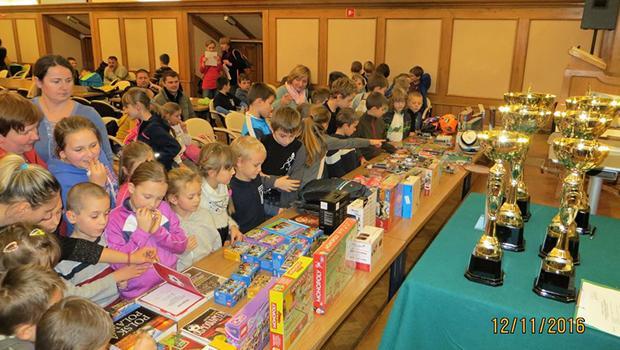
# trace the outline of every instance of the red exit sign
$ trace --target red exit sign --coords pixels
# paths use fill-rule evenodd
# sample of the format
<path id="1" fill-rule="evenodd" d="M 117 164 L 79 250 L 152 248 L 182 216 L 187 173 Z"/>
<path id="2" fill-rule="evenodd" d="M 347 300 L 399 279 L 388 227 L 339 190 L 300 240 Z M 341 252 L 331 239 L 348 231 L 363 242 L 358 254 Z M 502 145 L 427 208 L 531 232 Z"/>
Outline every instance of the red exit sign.
<path id="1" fill-rule="evenodd" d="M 355 9 L 353 8 L 347 8 L 346 11 L 346 17 L 355 17 Z"/>

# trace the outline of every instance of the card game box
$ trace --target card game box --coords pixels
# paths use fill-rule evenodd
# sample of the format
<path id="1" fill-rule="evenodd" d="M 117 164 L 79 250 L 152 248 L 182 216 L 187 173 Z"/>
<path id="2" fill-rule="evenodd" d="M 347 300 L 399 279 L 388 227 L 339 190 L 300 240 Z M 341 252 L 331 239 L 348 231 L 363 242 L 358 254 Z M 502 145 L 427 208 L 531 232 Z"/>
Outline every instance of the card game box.
<path id="1" fill-rule="evenodd" d="M 306 230 L 302 232 L 300 232 L 297 236 L 297 238 L 305 239 L 308 243 L 312 244 L 316 239 L 324 234 L 323 230 L 317 227 L 311 227 Z"/>
<path id="2" fill-rule="evenodd" d="M 243 239 L 246 242 L 253 244 L 258 244 L 260 240 L 268 234 L 267 232 L 261 229 L 257 228 L 258 229 L 253 229 L 245 233 Z"/>
<path id="3" fill-rule="evenodd" d="M 271 252 L 272 256 L 273 267 L 278 269 L 281 267 L 290 251 L 295 247 L 295 244 L 289 243 L 286 243 L 282 244 L 276 248 Z"/>
<path id="4" fill-rule="evenodd" d="M 214 295 L 214 299 L 215 303 L 225 306 L 230 307 L 234 307 L 240 299 L 244 296 L 246 292 L 246 288 L 244 283 L 235 280 L 231 278 L 227 280 L 223 283 L 215 290 Z"/>
<path id="5" fill-rule="evenodd" d="M 328 306 L 332 301 L 341 291 L 351 278 L 355 268 L 354 263 L 347 259 L 347 252 L 352 238 L 357 232 L 357 221 L 352 218 L 347 218 L 343 222 L 332 234 L 313 254 L 313 302 L 314 308 L 317 314 L 324 314 Z"/>
<path id="6" fill-rule="evenodd" d="M 392 224 L 396 219 L 396 213 L 399 213 L 402 209 L 402 194 L 398 191 L 402 188 L 398 186 L 403 178 L 399 175 L 390 175 L 383 181 L 378 189 L 377 196 L 376 217 L 375 226 L 380 227 L 387 231 L 389 230 Z"/>
<path id="7" fill-rule="evenodd" d="M 288 237 L 279 235 L 277 234 L 268 234 L 259 240 L 258 244 L 268 248 L 273 249 L 278 246 L 288 241 Z"/>
<path id="8" fill-rule="evenodd" d="M 271 349 L 276 350 L 295 349 L 295 342 L 302 333 L 306 330 L 313 319 L 312 292 L 312 277 L 313 263 L 311 258 L 305 257 L 299 257 L 286 273 L 276 281 L 269 291 L 269 324 Z"/>
<path id="9" fill-rule="evenodd" d="M 270 274 L 272 274 L 273 270 L 273 266 L 272 251 L 268 252 L 260 258 L 260 269 L 269 273 Z"/>
<path id="10" fill-rule="evenodd" d="M 400 216 L 407 219 L 411 219 L 414 215 L 418 208 L 420 204 L 421 190 L 422 190 L 420 177 L 415 175 L 411 175 L 406 178 L 401 184 L 402 202 L 402 209 L 399 215 Z"/>
<path id="11" fill-rule="evenodd" d="M 357 270 L 367 271 L 371 271 L 372 267 L 383 251 L 383 239 L 384 229 L 372 226 L 365 226 L 352 238 L 348 252 L 348 260 L 353 261 Z"/>
<path id="12" fill-rule="evenodd" d="M 260 265 L 255 263 L 249 263 L 245 262 L 240 264 L 238 268 L 231 276 L 232 279 L 239 281 L 245 284 L 246 288 L 250 285 L 253 279 L 260 269 Z"/>
<path id="13" fill-rule="evenodd" d="M 283 236 L 287 236 L 290 237 L 295 236 L 301 231 L 305 230 L 309 227 L 289 219 L 280 218 L 262 228 L 267 232 Z"/>
<path id="14" fill-rule="evenodd" d="M 258 245 L 250 245 L 250 247 L 243 255 L 242 253 L 241 260 L 242 262 L 246 262 L 255 263 L 260 265 L 260 260 L 270 249 L 264 246 Z"/>
<path id="15" fill-rule="evenodd" d="M 251 248 L 251 244 L 243 241 L 238 241 L 231 245 L 223 247 L 224 259 L 241 262 L 243 254 L 247 253 L 250 248 Z"/>
<path id="16" fill-rule="evenodd" d="M 347 214 L 354 217 L 358 222 L 358 231 L 362 229 L 365 225 L 370 225 L 374 226 L 376 223 L 377 192 L 375 188 L 370 188 L 371 194 L 367 197 L 362 197 L 356 199 L 347 206 Z"/>

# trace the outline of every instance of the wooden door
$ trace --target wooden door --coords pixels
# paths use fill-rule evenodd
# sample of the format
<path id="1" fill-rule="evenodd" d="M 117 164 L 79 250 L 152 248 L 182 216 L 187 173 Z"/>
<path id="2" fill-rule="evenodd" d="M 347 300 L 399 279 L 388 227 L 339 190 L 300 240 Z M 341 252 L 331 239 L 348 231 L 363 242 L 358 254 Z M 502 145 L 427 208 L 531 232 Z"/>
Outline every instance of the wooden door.
<path id="1" fill-rule="evenodd" d="M 250 73 L 250 78 L 252 82 L 263 82 L 263 67 L 262 46 L 262 42 L 232 42 L 232 48 L 240 51 L 245 55 L 252 65 Z"/>

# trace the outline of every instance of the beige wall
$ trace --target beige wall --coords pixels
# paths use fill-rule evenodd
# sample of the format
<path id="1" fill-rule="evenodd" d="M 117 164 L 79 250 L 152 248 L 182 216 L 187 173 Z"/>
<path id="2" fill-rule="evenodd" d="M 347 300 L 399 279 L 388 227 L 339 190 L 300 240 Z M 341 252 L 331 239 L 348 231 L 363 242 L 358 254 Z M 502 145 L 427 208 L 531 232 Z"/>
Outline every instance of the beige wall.
<path id="1" fill-rule="evenodd" d="M 391 78 L 400 73 L 408 72 L 414 66 L 419 65 L 428 73 L 433 77 L 437 77 L 439 62 L 439 57 L 441 38 L 441 20 L 437 19 L 387 19 L 386 24 L 385 47 L 385 62 L 389 65 L 391 72 Z M 430 92 L 436 92 L 436 84 L 431 84 Z"/>
<path id="2" fill-rule="evenodd" d="M 13 21 L 9 19 L 0 19 L 0 29 L 2 44 L 7 50 L 7 63 L 17 61 L 17 51 L 15 43 L 15 35 L 13 29 Z"/>
<path id="3" fill-rule="evenodd" d="M 317 83 L 319 65 L 318 61 L 319 55 L 319 19 L 278 19 L 276 22 L 276 80 L 278 81 L 288 74 L 292 68 L 298 64 L 302 64 L 308 67 L 312 74 L 312 81 Z"/>
<path id="4" fill-rule="evenodd" d="M 328 26 L 327 65 L 327 73 L 334 71 L 340 71 L 346 74 L 350 73 L 351 62 L 357 60 L 363 62 L 368 60 L 375 61 L 376 19 L 328 19 Z"/>
<path id="5" fill-rule="evenodd" d="M 157 63 L 159 55 L 166 53 L 170 55 L 170 66 L 177 71 L 179 70 L 179 56 L 177 30 L 177 22 L 176 18 L 152 18 L 154 53 Z M 183 59 L 189 59 L 187 53 L 183 53 Z M 189 79 L 189 77 L 183 77 L 182 75 L 181 79 Z"/>
<path id="6" fill-rule="evenodd" d="M 116 56 L 122 65 L 126 65 L 126 61 L 123 55 L 121 45 L 121 40 L 119 24 L 119 20 L 115 18 L 102 18 L 98 20 L 101 55 L 101 60 L 106 61 L 108 56 Z"/>
<path id="7" fill-rule="evenodd" d="M 16 19 L 17 34 L 21 56 L 21 61 L 25 63 L 34 63 L 40 57 L 39 45 L 37 33 L 37 28 L 35 19 Z"/>
<path id="8" fill-rule="evenodd" d="M 128 18 L 124 20 L 125 31 L 126 49 L 127 54 L 126 67 L 130 70 L 134 71 L 140 69 L 144 69 L 149 70 L 150 68 L 147 32 L 147 20 L 143 18 L 130 19 Z"/>
<path id="9" fill-rule="evenodd" d="M 81 44 L 80 40 L 68 34 L 54 26 L 50 24 L 49 28 L 51 49 L 51 53 L 61 55 L 65 57 L 75 57 L 78 63 L 78 67 L 82 67 L 83 61 L 81 49 Z"/>

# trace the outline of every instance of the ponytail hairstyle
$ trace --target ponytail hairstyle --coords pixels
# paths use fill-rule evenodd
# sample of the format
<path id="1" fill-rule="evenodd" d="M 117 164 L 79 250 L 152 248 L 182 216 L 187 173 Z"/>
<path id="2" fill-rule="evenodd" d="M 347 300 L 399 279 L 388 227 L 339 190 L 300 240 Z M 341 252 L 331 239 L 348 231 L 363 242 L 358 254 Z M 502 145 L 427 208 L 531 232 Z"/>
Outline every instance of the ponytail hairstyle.
<path id="1" fill-rule="evenodd" d="M 61 252 L 59 244 L 55 235 L 46 233 L 37 226 L 28 224 L 18 223 L 3 227 L 0 231 L 0 263 L 0 270 L 5 270 L 29 264 L 39 265 L 48 268 L 53 268 L 59 261 L 61 256 Z"/>
<path id="2" fill-rule="evenodd" d="M 154 161 L 147 161 L 140 164 L 134 171 L 130 178 L 129 182 L 136 186 L 144 182 L 150 181 L 155 182 L 166 183 L 167 185 L 168 179 L 167 174 L 163 165 L 159 162 L 152 160 Z"/>
<path id="3" fill-rule="evenodd" d="M 60 185 L 56 178 L 47 170 L 40 166 L 26 163 L 19 155 L 9 154 L 0 159 L 0 203 L 5 204 L 11 204 L 18 201 L 25 201 L 29 203 L 32 208 L 36 208 L 49 201 L 60 192 Z"/>
<path id="4" fill-rule="evenodd" d="M 119 185 L 120 185 L 128 181 L 133 170 L 141 163 L 154 158 L 154 154 L 151 147 L 146 143 L 139 141 L 135 141 L 123 147 L 120 158 L 119 167 Z"/>
<path id="5" fill-rule="evenodd" d="M 122 102 L 123 106 L 134 105 L 134 106 L 139 104 L 154 114 L 161 115 L 161 110 L 160 106 L 155 103 L 151 101 L 146 89 L 135 87 L 133 87 L 123 94 L 122 98 Z"/>
<path id="6" fill-rule="evenodd" d="M 322 105 L 312 105 L 308 116 L 303 119 L 302 128 L 300 139 L 306 149 L 307 154 L 305 163 L 306 167 L 312 166 L 315 162 L 320 161 L 322 157 L 326 154 L 327 147 L 323 137 L 326 128 L 322 125 L 329 123 L 330 117 L 329 111 Z"/>
<path id="7" fill-rule="evenodd" d="M 57 145 L 56 150 L 56 155 L 60 157 L 60 152 L 64 150 L 66 146 L 66 137 L 71 134 L 83 130 L 89 130 L 94 133 L 100 145 L 102 141 L 99 133 L 94 123 L 88 119 L 84 117 L 80 116 L 71 116 L 71 117 L 62 119 L 60 122 L 58 122 L 54 128 L 54 139 Z"/>
<path id="8" fill-rule="evenodd" d="M 200 153 L 198 164 L 199 174 L 206 179 L 209 171 L 214 170 L 218 172 L 222 169 L 231 169 L 236 162 L 236 158 L 230 146 L 215 142 L 204 146 Z"/>

